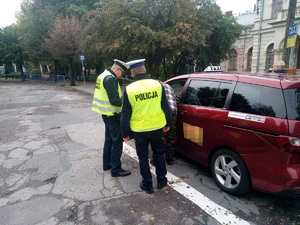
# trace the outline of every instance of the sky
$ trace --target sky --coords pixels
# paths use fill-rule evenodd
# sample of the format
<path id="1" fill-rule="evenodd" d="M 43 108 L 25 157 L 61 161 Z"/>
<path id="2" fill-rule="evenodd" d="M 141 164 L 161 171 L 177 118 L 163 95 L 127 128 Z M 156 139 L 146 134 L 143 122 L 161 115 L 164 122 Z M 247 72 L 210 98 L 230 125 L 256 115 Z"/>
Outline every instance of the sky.
<path id="1" fill-rule="evenodd" d="M 1 0 L 0 5 L 1 12 L 0 13 L 0 28 L 2 28 L 16 22 L 15 13 L 16 11 L 20 11 L 20 2 L 21 4 L 22 0 L 11 0 L 5 1 L 7 0 Z"/>
<path id="2" fill-rule="evenodd" d="M 216 3 L 220 6 L 223 13 L 224 13 L 227 11 L 232 11 L 234 15 L 235 14 L 244 13 L 247 11 L 253 11 L 254 7 L 255 3 L 256 5 L 256 0 L 216 0 Z"/>
<path id="3" fill-rule="evenodd" d="M 0 7 L 1 10 L 0 15 L 0 28 L 11 25 L 11 24 L 16 22 L 15 13 L 20 10 L 20 4 L 23 0 L 1 0 Z M 252 11 L 256 2 L 256 0 L 216 0 L 216 2 L 221 8 L 222 12 L 231 11 L 235 14 L 242 13 L 247 12 L 245 11 L 250 10 Z"/>

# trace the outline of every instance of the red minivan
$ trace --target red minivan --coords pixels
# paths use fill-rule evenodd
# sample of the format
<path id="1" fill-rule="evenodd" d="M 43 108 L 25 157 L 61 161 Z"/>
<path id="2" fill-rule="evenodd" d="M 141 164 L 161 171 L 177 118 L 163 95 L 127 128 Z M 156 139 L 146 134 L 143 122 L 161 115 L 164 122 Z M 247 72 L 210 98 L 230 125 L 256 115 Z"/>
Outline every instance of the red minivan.
<path id="1" fill-rule="evenodd" d="M 201 73 L 177 76 L 166 81 L 174 90 L 178 99 L 177 150 L 182 154 L 211 169 L 212 175 L 218 186 L 224 191 L 233 195 L 243 195 L 252 188 L 265 192 L 300 197 L 300 77 L 280 74 L 264 74 L 260 75 L 225 73 Z"/>

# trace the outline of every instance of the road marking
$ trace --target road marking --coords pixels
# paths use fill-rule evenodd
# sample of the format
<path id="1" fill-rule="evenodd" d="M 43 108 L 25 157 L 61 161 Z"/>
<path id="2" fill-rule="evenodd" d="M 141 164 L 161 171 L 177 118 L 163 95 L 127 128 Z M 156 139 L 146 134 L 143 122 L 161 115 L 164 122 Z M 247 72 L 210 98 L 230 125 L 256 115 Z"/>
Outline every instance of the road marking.
<path id="1" fill-rule="evenodd" d="M 247 225 L 251 224 L 240 218 L 239 218 L 230 211 L 223 207 L 217 204 L 195 189 L 187 184 L 179 178 L 169 172 L 167 174 L 167 178 L 169 182 L 169 186 L 184 196 L 198 206 L 208 214 L 214 218 L 222 224 L 230 224 Z M 123 151 L 132 158 L 138 161 L 138 157 L 136 154 L 136 150 L 129 145 L 124 143 Z M 155 175 L 155 167 L 151 166 L 151 172 Z"/>

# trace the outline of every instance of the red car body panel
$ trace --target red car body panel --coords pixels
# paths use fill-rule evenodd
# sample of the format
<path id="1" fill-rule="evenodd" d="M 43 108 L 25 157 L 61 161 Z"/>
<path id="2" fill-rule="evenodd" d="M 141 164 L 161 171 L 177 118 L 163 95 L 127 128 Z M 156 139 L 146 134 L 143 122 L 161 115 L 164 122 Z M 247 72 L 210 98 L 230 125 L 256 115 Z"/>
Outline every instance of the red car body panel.
<path id="1" fill-rule="evenodd" d="M 210 150 L 214 147 L 218 140 L 222 132 L 224 121 L 227 116 L 227 112 L 220 109 L 218 113 L 214 113 L 217 109 L 212 109 L 205 107 L 198 107 L 186 105 L 179 105 L 178 108 L 178 129 L 177 129 L 179 133 L 177 142 L 180 147 L 184 149 L 188 149 L 188 151 L 183 151 L 182 153 L 191 158 L 204 165 L 208 166 L 208 157 Z M 202 146 L 188 139 L 184 138 L 183 131 L 183 122 L 203 129 L 203 133 L 200 135 L 203 135 L 203 142 Z M 216 138 L 209 138 L 213 135 Z"/>
<path id="2" fill-rule="evenodd" d="M 300 190 L 300 154 L 288 152 L 280 148 L 277 142 L 279 137 L 294 137 L 300 139 L 300 121 L 258 115 L 254 115 L 238 112 L 232 112 L 225 108 L 221 109 L 183 104 L 179 103 L 178 106 L 177 146 L 179 152 L 194 160 L 202 165 L 209 166 L 211 155 L 220 148 L 228 148 L 238 153 L 245 163 L 250 174 L 253 188 L 259 190 L 270 193 L 277 193 L 295 189 Z M 266 86 L 279 89 L 300 88 L 300 77 L 294 76 L 288 76 L 280 74 L 267 74 L 258 76 L 218 73 L 203 73 L 201 74 L 194 74 L 175 77 L 167 81 L 168 84 L 181 79 L 221 80 Z M 184 132 L 185 126 L 192 129 L 197 129 L 202 139 L 198 142 L 187 136 Z M 188 81 L 183 88 L 181 96 L 184 94 Z"/>

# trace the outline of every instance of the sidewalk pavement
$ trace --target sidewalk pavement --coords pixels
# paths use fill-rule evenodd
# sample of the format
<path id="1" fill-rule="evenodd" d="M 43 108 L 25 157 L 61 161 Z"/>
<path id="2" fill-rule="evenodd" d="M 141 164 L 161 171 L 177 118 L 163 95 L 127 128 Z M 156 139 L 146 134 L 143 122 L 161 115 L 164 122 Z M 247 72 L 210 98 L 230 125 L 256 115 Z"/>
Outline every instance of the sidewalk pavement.
<path id="1" fill-rule="evenodd" d="M 93 95 L 94 94 L 95 86 L 95 82 L 89 82 L 77 81 L 75 82 L 77 86 L 70 86 L 69 83 L 66 83 L 65 87 L 71 87 L 69 88 L 75 89 L 79 91 L 84 92 L 84 93 Z"/>

